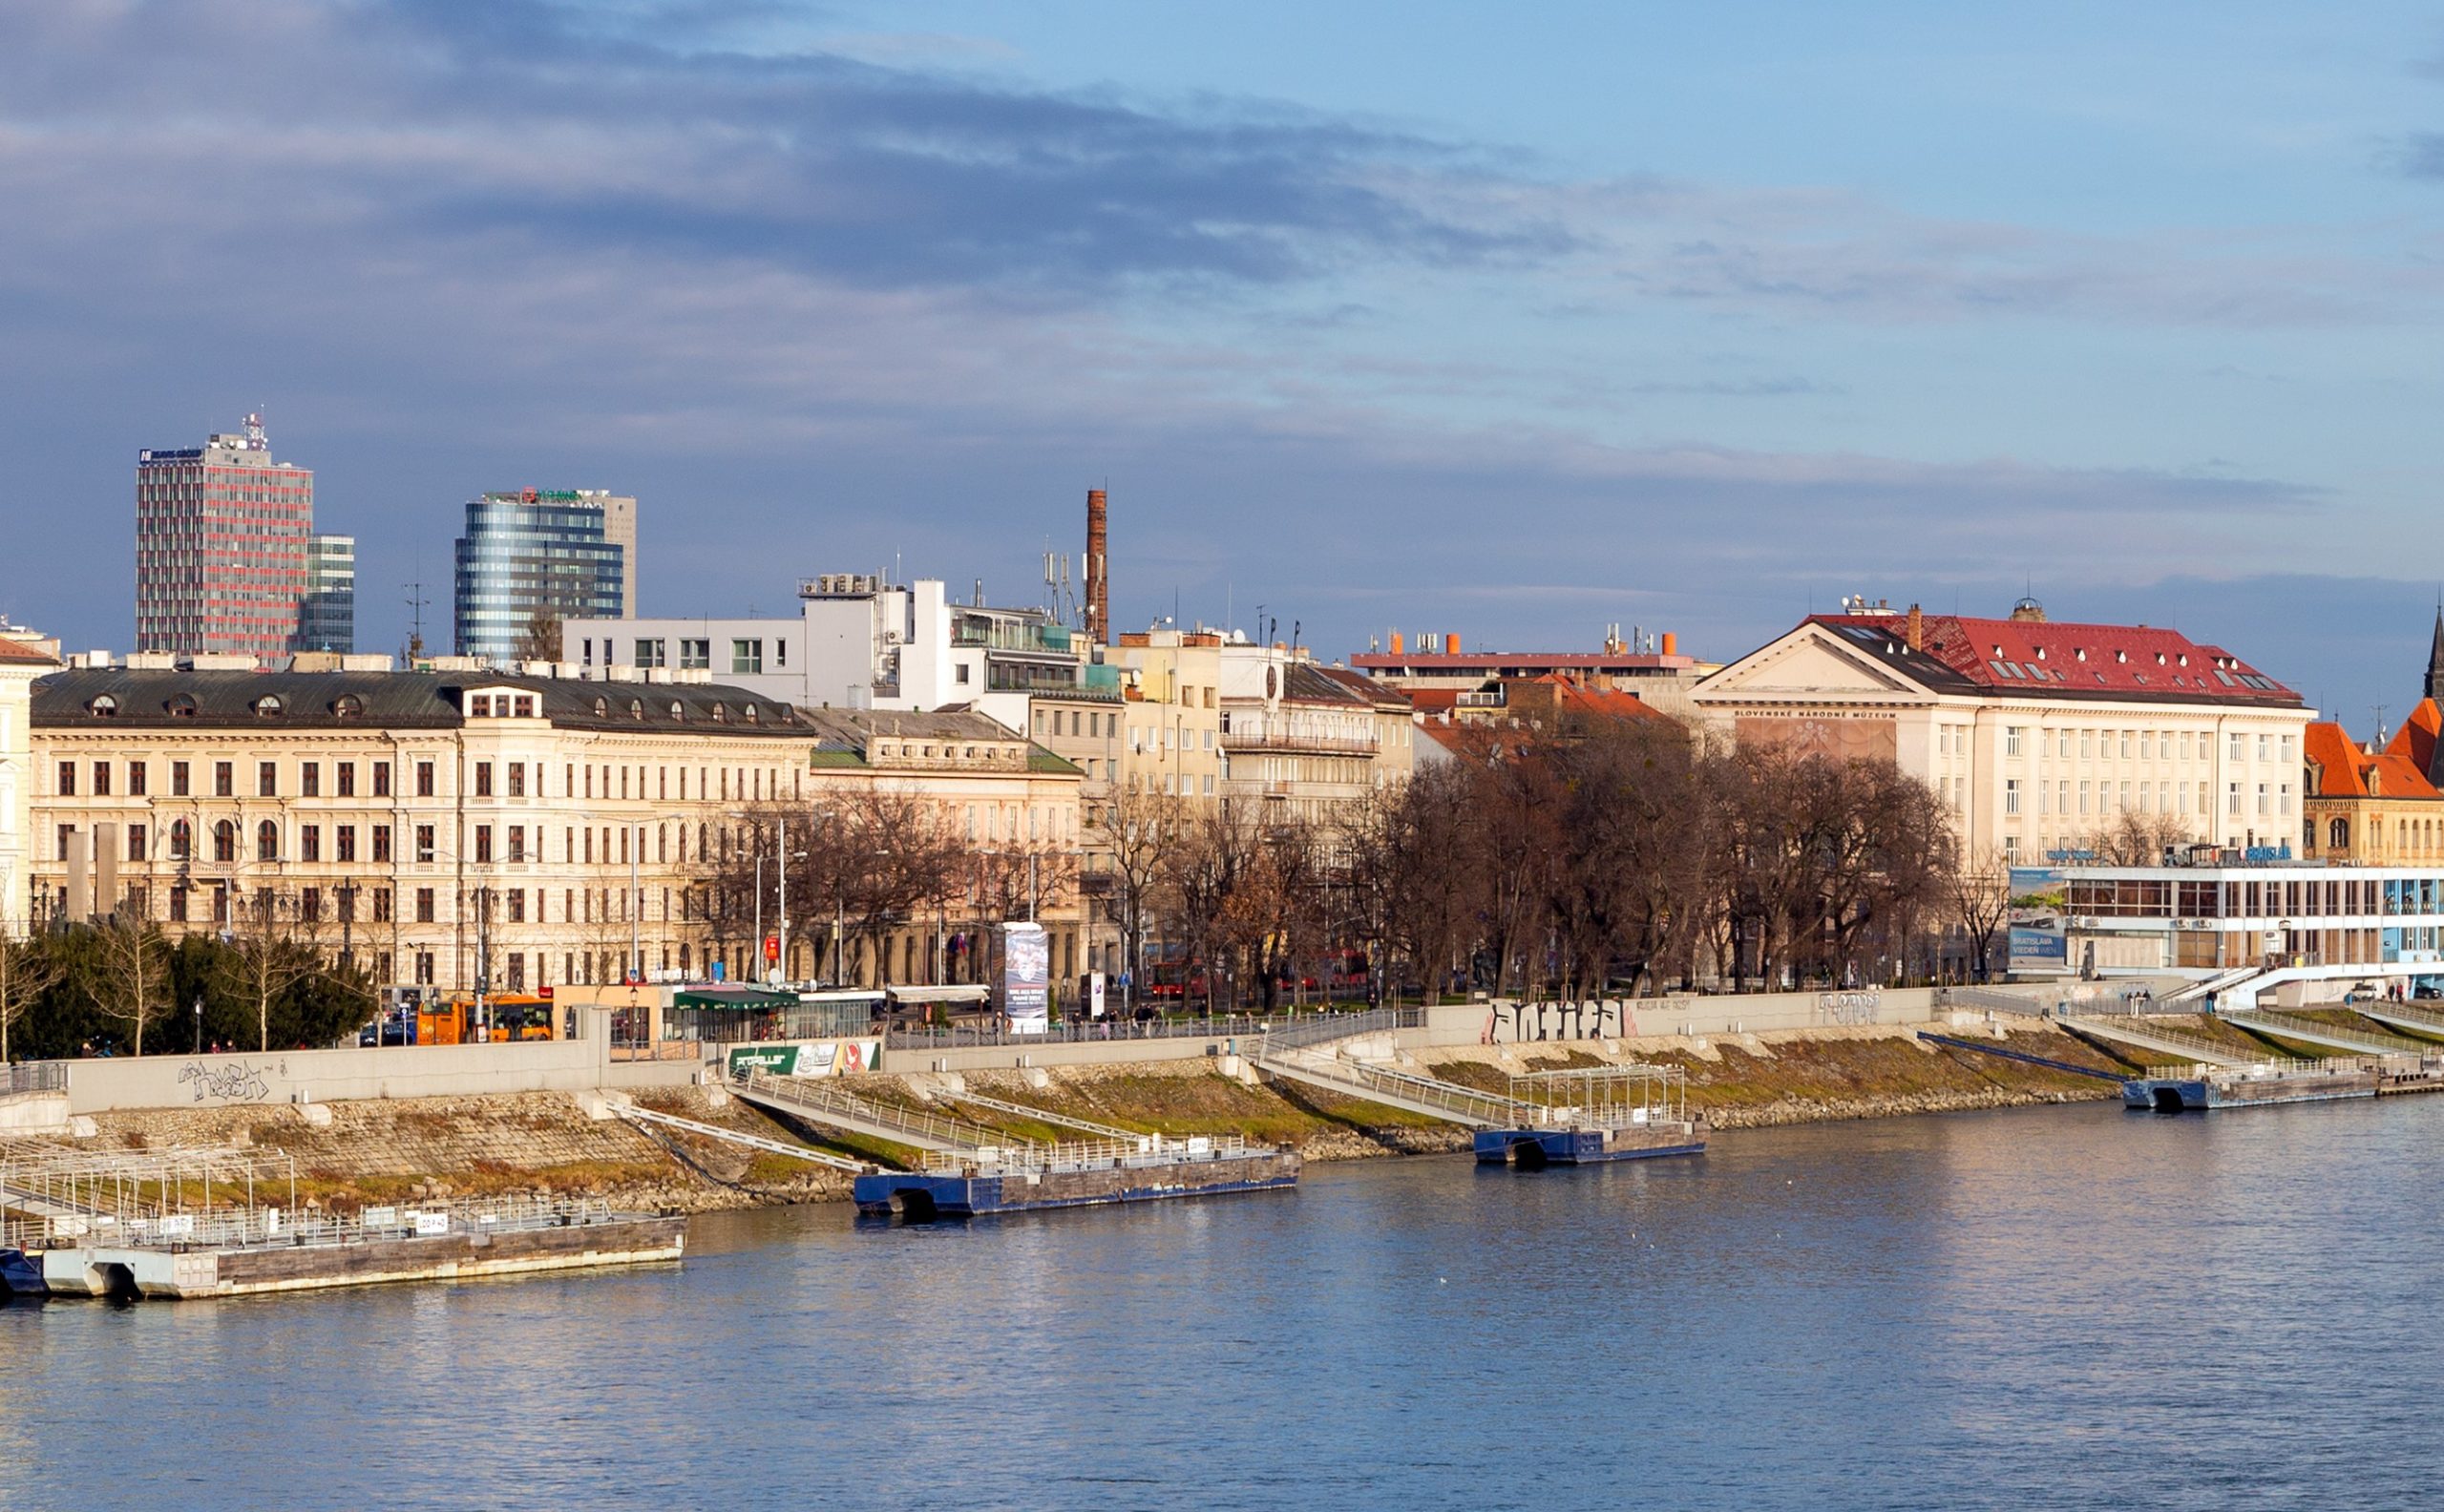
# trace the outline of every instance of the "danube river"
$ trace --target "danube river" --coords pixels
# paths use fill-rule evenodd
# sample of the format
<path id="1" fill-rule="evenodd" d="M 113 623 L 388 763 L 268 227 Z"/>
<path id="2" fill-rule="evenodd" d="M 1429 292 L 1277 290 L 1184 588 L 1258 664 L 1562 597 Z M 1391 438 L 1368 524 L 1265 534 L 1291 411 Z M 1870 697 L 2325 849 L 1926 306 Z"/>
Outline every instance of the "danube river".
<path id="1" fill-rule="evenodd" d="M 856 1225 L 843 1207 L 699 1219 L 685 1265 L 648 1271 L 181 1305 L 21 1304 L 0 1309 L 0 1505 L 15 1508 L 503 1507 L 1356 1508 L 2415 1506 L 2442 1496 L 2444 1371 L 2431 1329 L 2443 1292 L 2444 1098 L 2169 1118 L 2092 1105 L 1727 1134 L 1701 1159 L 1519 1176 L 1443 1158 L 1314 1166 L 1301 1192 L 921 1228 Z"/>

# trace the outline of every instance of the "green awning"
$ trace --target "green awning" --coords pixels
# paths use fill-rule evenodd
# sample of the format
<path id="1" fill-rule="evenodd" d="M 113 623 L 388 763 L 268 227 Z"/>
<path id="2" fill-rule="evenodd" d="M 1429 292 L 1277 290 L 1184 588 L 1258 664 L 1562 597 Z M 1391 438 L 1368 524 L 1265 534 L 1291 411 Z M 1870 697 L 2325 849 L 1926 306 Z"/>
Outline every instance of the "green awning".
<path id="1" fill-rule="evenodd" d="M 708 986 L 684 989 L 673 994 L 673 1007 L 687 1007 L 774 1010 L 797 1005 L 799 999 L 795 994 L 786 994 L 741 986 Z"/>

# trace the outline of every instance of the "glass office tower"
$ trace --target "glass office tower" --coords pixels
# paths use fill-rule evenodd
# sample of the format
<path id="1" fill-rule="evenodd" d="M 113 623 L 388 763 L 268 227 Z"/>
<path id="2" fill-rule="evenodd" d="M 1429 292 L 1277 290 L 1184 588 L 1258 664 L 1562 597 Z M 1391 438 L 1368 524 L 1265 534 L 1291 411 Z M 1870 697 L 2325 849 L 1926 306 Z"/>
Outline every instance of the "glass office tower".
<path id="1" fill-rule="evenodd" d="M 537 627 L 551 627 L 540 649 L 544 658 L 558 658 L 558 621 L 573 618 L 630 618 L 636 500 L 600 491 L 529 491 L 488 493 L 466 504 L 465 535 L 455 542 L 454 637 L 457 653 L 509 661 L 522 654 Z"/>

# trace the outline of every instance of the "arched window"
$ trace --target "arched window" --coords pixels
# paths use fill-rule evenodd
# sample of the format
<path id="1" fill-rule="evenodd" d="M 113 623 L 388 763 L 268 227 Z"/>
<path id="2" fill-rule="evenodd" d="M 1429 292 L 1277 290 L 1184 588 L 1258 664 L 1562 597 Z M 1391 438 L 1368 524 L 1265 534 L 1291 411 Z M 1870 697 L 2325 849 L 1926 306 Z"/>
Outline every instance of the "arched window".
<path id="1" fill-rule="evenodd" d="M 233 822 L 224 819 L 216 824 L 214 830 L 214 861 L 218 863 L 233 863 L 236 858 L 236 828 Z"/>
<path id="2" fill-rule="evenodd" d="M 257 848 L 258 858 L 263 861 L 270 862 L 279 860 L 279 830 L 276 821 L 267 819 L 261 822 L 258 828 Z"/>
<path id="3" fill-rule="evenodd" d="M 88 708 L 93 717 L 99 719 L 116 717 L 117 705 L 115 698 L 107 694 L 98 695 L 89 703 Z"/>
<path id="4" fill-rule="evenodd" d="M 641 699 L 630 699 L 628 705 L 628 711 L 630 718 L 642 721 L 644 717 L 644 707 Z"/>
<path id="5" fill-rule="evenodd" d="M 188 861 L 192 859 L 193 832 L 191 823 L 183 818 L 173 822 L 170 832 L 170 858 L 175 861 Z"/>
<path id="6" fill-rule="evenodd" d="M 254 708 L 259 717 L 270 718 L 279 716 L 284 711 L 282 700 L 277 695 L 264 695 L 255 702 Z"/>
<path id="7" fill-rule="evenodd" d="M 598 695 L 593 702 L 593 708 L 595 715 L 599 718 L 608 717 L 609 705 L 607 699 Z"/>
<path id="8" fill-rule="evenodd" d="M 173 697 L 168 704 L 168 711 L 173 719 L 194 719 L 197 713 L 197 702 L 191 694 L 181 693 Z"/>
<path id="9" fill-rule="evenodd" d="M 363 707 L 361 699 L 353 694 L 345 694 L 336 699 L 332 706 L 335 716 L 344 720 L 351 720 L 361 716 Z"/>
<path id="10" fill-rule="evenodd" d="M 727 723 L 727 713 L 725 702 L 715 700 L 710 706 L 710 718 L 715 723 Z"/>

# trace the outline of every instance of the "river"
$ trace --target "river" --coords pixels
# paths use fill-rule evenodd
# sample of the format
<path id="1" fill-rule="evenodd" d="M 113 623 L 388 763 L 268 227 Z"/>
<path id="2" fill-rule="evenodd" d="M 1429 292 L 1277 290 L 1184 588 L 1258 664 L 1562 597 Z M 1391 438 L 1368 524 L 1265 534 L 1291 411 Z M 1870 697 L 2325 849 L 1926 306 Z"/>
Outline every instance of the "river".
<path id="1" fill-rule="evenodd" d="M 2444 1377 L 2425 1333 L 2436 1314 L 2444 1099 L 2166 1118 L 2086 1105 L 1722 1134 L 1703 1158 L 1520 1176 L 1445 1157 L 1311 1166 L 1302 1191 L 924 1228 L 854 1223 L 843 1207 L 700 1218 L 685 1265 L 630 1272 L 186 1304 L 56 1303 L 0 1307 L 0 1505 L 15 1508 L 502 1507 L 1452 1508 L 2417 1505 L 2433 1500 Z"/>

